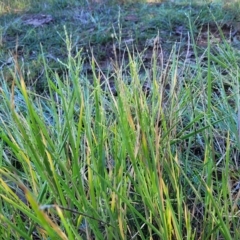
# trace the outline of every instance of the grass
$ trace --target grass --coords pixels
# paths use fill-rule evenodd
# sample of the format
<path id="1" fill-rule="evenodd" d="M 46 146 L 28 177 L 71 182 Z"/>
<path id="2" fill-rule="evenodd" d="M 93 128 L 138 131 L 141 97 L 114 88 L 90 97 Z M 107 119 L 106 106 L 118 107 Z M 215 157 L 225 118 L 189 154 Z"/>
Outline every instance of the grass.
<path id="1" fill-rule="evenodd" d="M 239 55 L 229 36 L 230 27 L 224 28 L 234 17 L 231 8 L 224 14 L 220 5 L 213 5 L 214 11 L 205 6 L 175 5 L 168 3 L 157 6 L 142 4 L 117 7 L 99 6 L 88 12 L 89 22 L 84 25 L 85 29 L 80 32 L 79 22 L 72 21 L 74 1 L 66 7 L 64 0 L 58 3 L 59 8 L 53 10 L 54 2 L 46 7 L 46 13 L 53 15 L 55 23 L 46 27 L 23 26 L 23 14 L 42 12 L 41 5 L 31 5 L 31 2 L 17 1 L 18 9 L 24 12 L 14 14 L 10 11 L 15 5 L 3 5 L 2 16 L 2 40 L 0 90 L 0 236 L 4 239 L 191 239 L 239 239 L 239 118 L 239 84 L 238 69 Z M 129 15 L 137 9 L 136 16 Z M 134 18 L 139 20 L 133 25 Z"/>

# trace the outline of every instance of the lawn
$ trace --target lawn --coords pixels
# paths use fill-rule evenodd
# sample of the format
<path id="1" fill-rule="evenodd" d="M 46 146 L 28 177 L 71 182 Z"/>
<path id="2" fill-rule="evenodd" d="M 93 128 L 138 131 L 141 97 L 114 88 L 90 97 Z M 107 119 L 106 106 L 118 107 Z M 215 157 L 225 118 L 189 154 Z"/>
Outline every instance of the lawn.
<path id="1" fill-rule="evenodd" d="M 173 239 L 240 239 L 239 209 L 240 205 L 240 172 L 239 168 L 240 126 L 240 104 L 239 82 L 240 44 L 239 3 L 175 1 L 163 2 L 116 2 L 100 3 L 60 0 L 38 1 L 25 0 L 11 1 L 3 0 L 0 4 L 0 231 L 1 239 Z"/>

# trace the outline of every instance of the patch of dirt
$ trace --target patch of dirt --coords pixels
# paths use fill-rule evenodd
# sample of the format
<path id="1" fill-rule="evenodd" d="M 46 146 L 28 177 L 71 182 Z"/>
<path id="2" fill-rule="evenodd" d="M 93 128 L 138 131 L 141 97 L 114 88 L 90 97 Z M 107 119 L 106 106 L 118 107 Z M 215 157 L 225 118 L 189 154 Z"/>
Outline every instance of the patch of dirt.
<path id="1" fill-rule="evenodd" d="M 211 46 L 221 44 L 219 43 L 223 43 L 223 41 L 228 41 L 226 42 L 231 43 L 231 37 L 237 34 L 239 32 L 237 31 L 236 31 L 231 23 L 225 23 L 224 25 L 220 26 L 215 23 L 212 22 L 212 23 L 205 24 L 200 27 L 199 31 L 199 35 L 196 42 L 199 47 L 207 47 L 208 45 L 208 39 L 209 37 L 209 42 Z"/>

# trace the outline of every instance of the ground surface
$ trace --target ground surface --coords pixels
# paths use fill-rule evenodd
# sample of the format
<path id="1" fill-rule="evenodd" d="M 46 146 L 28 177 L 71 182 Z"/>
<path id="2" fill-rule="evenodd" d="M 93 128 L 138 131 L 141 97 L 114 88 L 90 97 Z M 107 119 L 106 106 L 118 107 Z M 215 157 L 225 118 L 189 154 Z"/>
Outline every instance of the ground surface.
<path id="1" fill-rule="evenodd" d="M 200 54 L 207 48 L 208 28 L 210 32 L 210 41 L 213 47 L 226 41 L 231 42 L 238 48 L 239 42 L 237 37 L 239 28 L 237 21 L 237 13 L 230 9 L 221 10 L 219 5 L 179 5 L 168 3 L 155 4 L 150 4 L 111 5 L 101 4 L 95 4 L 91 6 L 47 6 L 33 10 L 9 12 L 0 16 L 0 22 L 2 27 L 0 65 L 5 73 L 5 79 L 11 80 L 11 74 L 8 69 L 17 58 L 25 73 L 25 81 L 34 86 L 40 91 L 44 89 L 43 65 L 41 61 L 42 52 L 47 60 L 50 67 L 59 73 L 64 72 L 63 66 L 58 62 L 67 58 L 66 43 L 66 32 L 71 37 L 73 54 L 82 48 L 82 56 L 87 59 L 84 66 L 84 72 L 91 73 L 89 61 L 93 53 L 103 73 L 112 74 L 117 63 L 128 62 L 127 48 L 140 54 L 146 67 L 151 67 L 152 54 L 154 47 L 159 49 L 159 59 L 167 60 L 174 46 L 178 49 L 180 58 L 186 61 L 194 61 L 195 55 L 192 45 L 191 33 L 194 37 Z"/>

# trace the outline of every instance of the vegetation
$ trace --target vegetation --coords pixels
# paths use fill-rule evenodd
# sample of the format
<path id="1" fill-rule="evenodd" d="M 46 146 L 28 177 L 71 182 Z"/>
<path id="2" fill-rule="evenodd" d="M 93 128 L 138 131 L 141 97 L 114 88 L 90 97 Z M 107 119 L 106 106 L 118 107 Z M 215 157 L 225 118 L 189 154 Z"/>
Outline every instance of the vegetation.
<path id="1" fill-rule="evenodd" d="M 240 239 L 239 206 L 239 126 L 240 122 L 239 105 L 239 37 L 237 21 L 238 4 L 227 6 L 219 3 L 198 5 L 179 3 L 145 4 L 134 3 L 119 5 L 94 4 L 55 0 L 46 4 L 22 0 L 1 3 L 0 69 L 0 236 L 4 239 L 203 239 Z"/>

